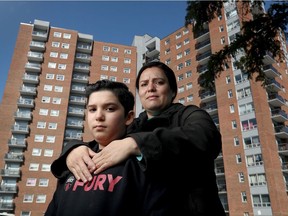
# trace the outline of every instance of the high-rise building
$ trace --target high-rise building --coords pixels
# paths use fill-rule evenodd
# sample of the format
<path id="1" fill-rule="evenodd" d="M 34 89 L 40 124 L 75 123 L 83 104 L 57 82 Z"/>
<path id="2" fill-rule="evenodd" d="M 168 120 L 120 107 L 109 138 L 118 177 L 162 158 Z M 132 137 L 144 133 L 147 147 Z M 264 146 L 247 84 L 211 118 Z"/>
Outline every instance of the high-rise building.
<path id="1" fill-rule="evenodd" d="M 265 86 L 247 78 L 247 74 L 236 67 L 235 61 L 245 53 L 241 52 L 226 65 L 225 69 L 215 81 L 215 90 L 208 90 L 199 86 L 202 81 L 199 75 L 206 72 L 209 56 L 234 40 L 236 35 L 240 33 L 241 16 L 237 11 L 237 2 L 224 3 L 223 13 L 206 26 L 205 31 L 194 36 L 191 26 L 179 28 L 164 38 L 152 37 L 147 34 L 142 36 L 135 36 L 131 46 L 94 41 L 92 35 L 83 34 L 74 30 L 52 27 L 49 22 L 36 20 L 31 24 L 21 23 L 0 109 L 0 117 L 1 163 L 0 214 L 6 212 L 22 216 L 42 215 L 51 199 L 56 185 L 56 180 L 50 172 L 50 163 L 59 156 L 64 144 L 71 139 L 91 140 L 90 134 L 86 132 L 84 91 L 86 85 L 99 79 L 109 79 L 125 82 L 136 96 L 136 91 L 134 86 L 137 72 L 145 62 L 156 60 L 164 62 L 174 70 L 178 83 L 178 94 L 174 102 L 198 105 L 209 113 L 222 134 L 223 145 L 221 154 L 215 161 L 215 170 L 220 197 L 227 214 L 232 216 L 271 215 L 288 216 L 288 153 L 287 102 L 285 89 L 288 89 L 288 57 L 287 46 L 284 34 L 280 32 L 277 39 L 281 44 L 286 60 L 281 62 L 275 61 L 268 52 L 264 60 L 264 71 L 270 82 Z M 141 112 L 141 104 L 136 100 L 136 113 Z M 194 178 L 198 178 L 196 172 Z"/>

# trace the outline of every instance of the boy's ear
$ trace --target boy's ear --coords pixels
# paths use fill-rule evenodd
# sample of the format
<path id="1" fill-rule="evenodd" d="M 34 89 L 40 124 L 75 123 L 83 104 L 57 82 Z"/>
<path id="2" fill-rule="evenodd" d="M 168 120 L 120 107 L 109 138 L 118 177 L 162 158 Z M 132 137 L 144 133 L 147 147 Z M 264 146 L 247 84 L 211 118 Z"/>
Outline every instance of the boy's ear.
<path id="1" fill-rule="evenodd" d="M 126 125 L 130 125 L 133 121 L 134 120 L 135 114 L 133 110 L 132 110 L 128 112 L 126 119 Z"/>

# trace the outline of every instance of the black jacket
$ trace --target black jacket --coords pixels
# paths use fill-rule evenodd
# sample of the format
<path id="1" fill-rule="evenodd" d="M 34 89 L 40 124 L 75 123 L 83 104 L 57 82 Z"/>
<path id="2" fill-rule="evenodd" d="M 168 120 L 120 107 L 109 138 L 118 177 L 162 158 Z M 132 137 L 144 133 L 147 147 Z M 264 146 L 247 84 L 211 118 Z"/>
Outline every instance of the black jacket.
<path id="1" fill-rule="evenodd" d="M 166 216 L 175 215 L 188 216 L 188 205 L 184 202 L 188 198 L 183 199 L 187 194 L 185 188 L 180 188 L 176 190 L 174 186 L 170 185 L 171 181 L 160 175 L 153 176 L 143 172 L 139 167 L 137 159 L 133 156 L 122 163 L 112 167 L 96 175 L 94 173 L 92 181 L 85 184 L 81 181 L 76 180 L 71 172 L 64 178 L 59 180 L 51 202 L 49 204 L 45 216 L 134 216 Z M 98 148 L 98 144 L 94 141 L 85 144 L 97 152 Z M 175 199 L 175 196 L 180 198 Z"/>
<path id="2" fill-rule="evenodd" d="M 148 120 L 145 112 L 141 113 L 130 126 L 128 130 L 128 134 L 135 139 L 139 148 L 143 155 L 143 160 L 140 167 L 143 171 L 151 173 L 151 175 L 161 175 L 169 177 L 169 175 L 178 175 L 180 178 L 174 178 L 175 186 L 180 188 L 184 185 L 189 194 L 189 205 L 191 209 L 191 215 L 204 216 L 226 216 L 219 198 L 214 167 L 214 161 L 220 152 L 222 143 L 221 140 L 221 135 L 210 116 L 207 112 L 193 105 L 186 106 L 177 103 L 170 106 L 159 115 Z M 52 173 L 57 177 L 63 177 L 67 169 L 65 160 L 67 152 L 81 144 L 78 140 L 65 148 L 60 158 L 56 160 L 54 165 L 51 166 Z"/>

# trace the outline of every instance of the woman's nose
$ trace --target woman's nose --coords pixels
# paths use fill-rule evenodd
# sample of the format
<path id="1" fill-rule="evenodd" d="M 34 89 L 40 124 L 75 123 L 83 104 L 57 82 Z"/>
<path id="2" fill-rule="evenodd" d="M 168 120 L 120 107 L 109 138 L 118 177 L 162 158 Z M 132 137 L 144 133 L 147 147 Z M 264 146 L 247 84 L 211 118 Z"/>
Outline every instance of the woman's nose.
<path id="1" fill-rule="evenodd" d="M 153 82 L 149 82 L 148 85 L 148 91 L 154 91 L 155 90 L 155 86 Z"/>

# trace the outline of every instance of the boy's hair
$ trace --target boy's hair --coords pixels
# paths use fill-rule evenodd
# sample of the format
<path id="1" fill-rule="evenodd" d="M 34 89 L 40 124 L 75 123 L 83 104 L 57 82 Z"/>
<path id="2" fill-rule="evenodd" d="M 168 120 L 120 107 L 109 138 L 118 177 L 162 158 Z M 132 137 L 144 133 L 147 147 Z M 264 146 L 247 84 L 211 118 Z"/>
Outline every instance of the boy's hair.
<path id="1" fill-rule="evenodd" d="M 169 85 L 173 93 L 175 94 L 173 98 L 172 97 L 172 101 L 174 100 L 177 94 L 177 83 L 174 71 L 168 66 L 165 64 L 159 61 L 152 61 L 142 66 L 142 67 L 139 71 L 136 78 L 136 89 L 139 90 L 139 83 L 140 77 L 143 71 L 148 68 L 156 67 L 162 70 L 167 78 L 169 83 Z"/>
<path id="2" fill-rule="evenodd" d="M 105 90 L 111 91 L 118 99 L 121 104 L 124 108 L 124 113 L 126 118 L 128 112 L 134 109 L 134 95 L 130 92 L 128 88 L 124 83 L 113 81 L 108 80 L 104 79 L 106 80 L 100 80 L 94 83 L 90 84 L 87 85 L 86 89 L 87 105 L 89 101 L 89 96 L 94 92 Z"/>

